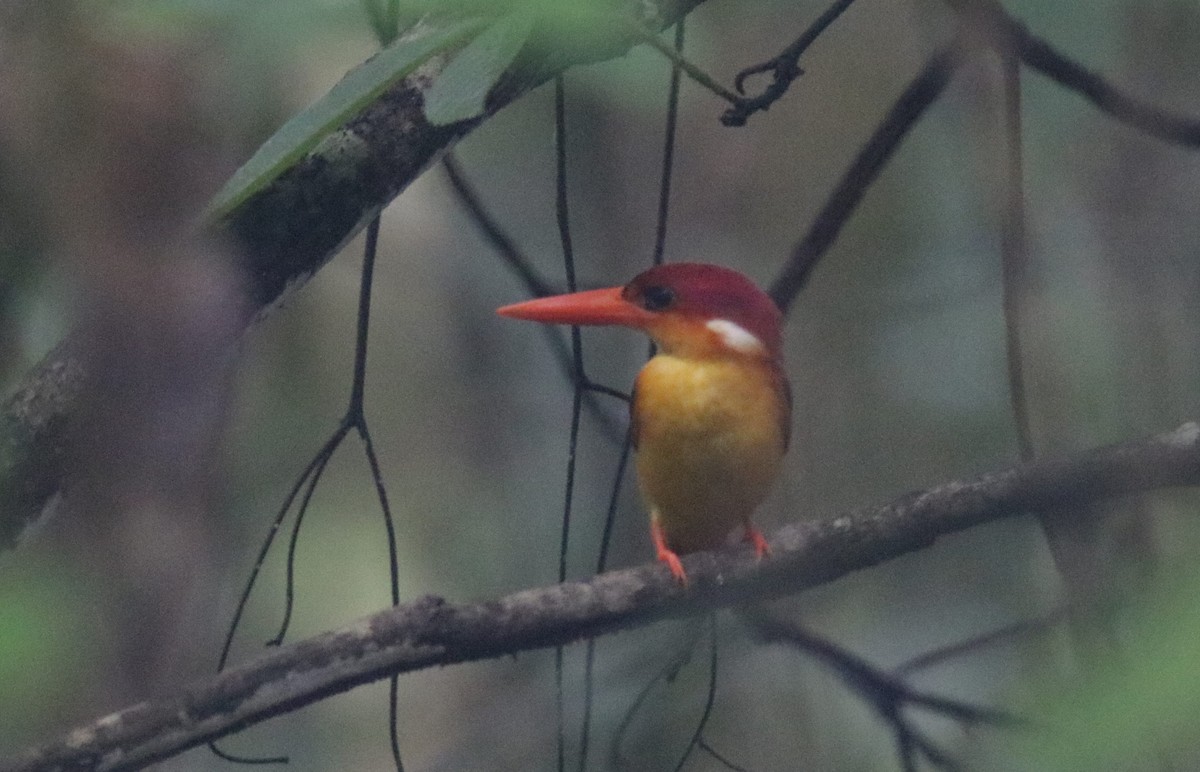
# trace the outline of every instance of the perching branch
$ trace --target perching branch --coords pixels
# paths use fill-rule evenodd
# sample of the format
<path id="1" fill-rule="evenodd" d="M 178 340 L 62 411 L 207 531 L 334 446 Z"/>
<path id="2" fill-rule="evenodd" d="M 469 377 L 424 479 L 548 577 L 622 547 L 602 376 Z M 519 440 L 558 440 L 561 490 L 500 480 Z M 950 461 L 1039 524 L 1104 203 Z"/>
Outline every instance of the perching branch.
<path id="1" fill-rule="evenodd" d="M 304 284 L 378 213 L 448 149 L 493 114 L 570 66 L 617 57 L 639 42 L 626 27 L 617 24 L 587 46 L 576 41 L 568 48 L 541 47 L 525 56 L 489 91 L 486 116 L 446 126 L 432 126 L 423 117 L 423 98 L 441 62 L 433 61 L 388 91 L 260 193 L 238 207 L 209 234 L 227 243 L 236 257 L 253 313 L 245 323 L 271 309 L 285 294 Z M 69 472 L 69 432 L 84 398 L 85 362 L 68 340 L 37 366 L 0 408 L 0 550 L 13 547 L 27 527 L 37 521 Z M 704 0 L 623 0 L 618 8 L 649 28 L 662 29 L 678 21 Z"/>
<path id="2" fill-rule="evenodd" d="M 433 596 L 383 611 L 341 628 L 274 651 L 189 687 L 169 698 L 142 703 L 75 730 L 60 740 L 0 765 L 4 772 L 45 772 L 86 767 L 101 770 L 134 769 L 350 688 L 394 674 L 557 646 L 666 619 L 693 615 L 736 604 L 794 593 L 928 546 L 942 536 L 983 523 L 1051 507 L 1122 496 L 1159 488 L 1200 485 L 1200 424 L 1188 423 L 1169 433 L 1097 449 L 1071 457 L 1026 464 L 907 495 L 884 506 L 860 509 L 831 519 L 794 523 L 774 533 L 771 558 L 758 563 L 748 549 L 695 554 L 684 558 L 691 584 L 681 588 L 662 567 L 649 565 L 602 574 L 586 582 L 571 582 L 517 593 L 491 601 L 456 604 Z"/>

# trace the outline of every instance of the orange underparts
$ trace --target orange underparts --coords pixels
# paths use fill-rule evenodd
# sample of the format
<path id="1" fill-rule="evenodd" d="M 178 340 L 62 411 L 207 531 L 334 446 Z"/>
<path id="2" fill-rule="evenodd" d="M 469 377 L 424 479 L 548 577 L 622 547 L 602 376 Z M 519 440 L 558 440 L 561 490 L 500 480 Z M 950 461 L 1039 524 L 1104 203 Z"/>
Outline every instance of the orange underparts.
<path id="1" fill-rule="evenodd" d="M 651 522 L 651 529 L 652 538 L 656 553 L 656 558 L 667 566 L 674 578 L 684 587 L 688 586 L 688 579 L 678 554 L 668 546 L 665 533 L 661 525 L 656 522 Z M 748 522 L 745 525 L 745 533 L 744 540 L 752 544 L 754 548 L 756 556 L 759 560 L 771 554 L 770 546 L 761 532 L 752 523 Z"/>

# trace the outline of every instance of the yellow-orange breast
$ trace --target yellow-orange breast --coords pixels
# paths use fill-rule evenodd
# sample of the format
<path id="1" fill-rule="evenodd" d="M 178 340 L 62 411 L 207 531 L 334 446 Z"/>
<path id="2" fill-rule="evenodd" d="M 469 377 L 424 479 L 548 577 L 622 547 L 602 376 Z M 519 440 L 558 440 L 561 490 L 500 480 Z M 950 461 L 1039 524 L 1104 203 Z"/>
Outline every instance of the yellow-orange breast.
<path id="1" fill-rule="evenodd" d="M 654 520 L 661 526 L 673 551 L 685 553 L 718 546 L 734 526 L 745 524 L 772 487 L 786 447 L 790 417 L 790 401 L 784 376 L 773 360 L 744 357 L 689 358 L 660 354 L 649 361 L 638 376 L 633 407 L 639 483 Z"/>

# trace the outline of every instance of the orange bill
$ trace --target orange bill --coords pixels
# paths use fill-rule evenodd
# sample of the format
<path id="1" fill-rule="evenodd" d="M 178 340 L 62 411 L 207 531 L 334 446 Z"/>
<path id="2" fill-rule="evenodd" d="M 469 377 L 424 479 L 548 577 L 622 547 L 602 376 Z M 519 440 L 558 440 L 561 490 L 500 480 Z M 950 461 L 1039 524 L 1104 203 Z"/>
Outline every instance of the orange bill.
<path id="1" fill-rule="evenodd" d="M 624 299 L 621 286 L 541 298 L 501 307 L 496 312 L 502 316 L 545 323 L 579 325 L 619 325 L 641 329 L 652 316 L 650 312 Z"/>

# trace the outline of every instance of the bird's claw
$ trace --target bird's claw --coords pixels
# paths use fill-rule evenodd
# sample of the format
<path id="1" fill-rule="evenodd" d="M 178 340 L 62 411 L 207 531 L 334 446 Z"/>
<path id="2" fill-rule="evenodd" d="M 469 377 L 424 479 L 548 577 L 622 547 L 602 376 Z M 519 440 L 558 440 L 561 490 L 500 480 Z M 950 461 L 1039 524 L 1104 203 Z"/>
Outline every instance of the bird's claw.
<path id="1" fill-rule="evenodd" d="M 755 549 L 756 557 L 760 560 L 771 555 L 771 549 L 767 541 L 761 532 L 751 524 L 746 524 L 745 540 L 751 543 Z"/>
<path id="2" fill-rule="evenodd" d="M 688 579 L 679 556 L 667 545 L 665 533 L 657 522 L 653 522 L 651 526 L 652 539 L 655 547 L 657 559 L 667 566 L 675 580 L 685 587 L 688 587 Z"/>

